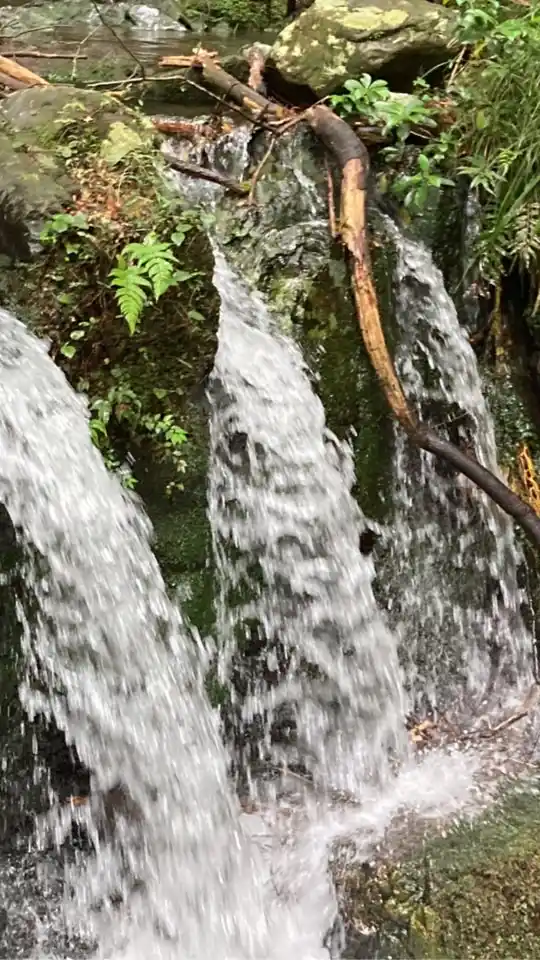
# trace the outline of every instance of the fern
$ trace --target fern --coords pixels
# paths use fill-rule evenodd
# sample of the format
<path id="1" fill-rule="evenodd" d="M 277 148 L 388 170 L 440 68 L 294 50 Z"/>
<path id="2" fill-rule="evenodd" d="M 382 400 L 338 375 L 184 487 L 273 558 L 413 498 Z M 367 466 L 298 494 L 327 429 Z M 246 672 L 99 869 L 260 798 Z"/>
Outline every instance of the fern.
<path id="1" fill-rule="evenodd" d="M 155 302 L 179 279 L 176 270 L 177 261 L 170 243 L 163 241 L 158 241 L 154 234 L 149 234 L 143 242 L 135 242 L 127 244 L 118 258 L 116 267 L 110 271 L 109 276 L 112 284 L 116 289 L 115 294 L 120 312 L 126 321 L 131 334 L 135 332 L 151 292 Z"/>
<path id="2" fill-rule="evenodd" d="M 151 282 L 155 301 L 166 292 L 174 281 L 174 273 L 177 262 L 170 243 L 156 240 L 153 235 L 149 235 L 143 243 L 130 243 L 125 249 L 124 254 L 136 263 L 140 270 L 147 274 Z"/>
<path id="3" fill-rule="evenodd" d="M 540 204 L 537 200 L 524 204 L 515 216 L 513 227 L 513 235 L 510 247 L 510 253 L 517 258 L 526 269 L 530 269 L 537 265 L 540 258 Z"/>
<path id="4" fill-rule="evenodd" d="M 127 263 L 125 258 L 121 254 L 118 258 L 117 267 L 112 269 L 109 275 L 112 285 L 116 288 L 115 295 L 121 314 L 124 318 L 132 335 L 135 331 L 148 298 L 147 290 L 153 286 L 138 265 L 131 263 Z"/>

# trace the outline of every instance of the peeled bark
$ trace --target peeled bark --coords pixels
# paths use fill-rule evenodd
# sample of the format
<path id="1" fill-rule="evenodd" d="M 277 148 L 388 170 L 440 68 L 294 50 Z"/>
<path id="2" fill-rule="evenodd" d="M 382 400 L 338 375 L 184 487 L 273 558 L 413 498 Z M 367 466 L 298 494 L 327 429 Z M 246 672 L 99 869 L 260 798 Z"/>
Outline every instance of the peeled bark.
<path id="1" fill-rule="evenodd" d="M 386 344 L 379 313 L 370 262 L 366 217 L 366 198 L 369 156 L 365 146 L 351 127 L 324 105 L 316 105 L 305 112 L 304 118 L 337 161 L 341 170 L 341 205 L 339 229 L 342 241 L 351 258 L 353 289 L 358 320 L 365 346 L 392 412 L 413 443 L 445 461 L 468 478 L 519 524 L 533 543 L 540 546 L 540 518 L 518 495 L 474 458 L 437 434 L 432 428 L 418 421 L 410 409 Z M 283 118 L 283 109 L 255 91 L 237 81 L 211 60 L 204 58 L 194 63 L 202 71 L 202 82 L 220 90 L 253 116 L 277 120 Z"/>
<path id="2" fill-rule="evenodd" d="M 48 81 L 12 60 L 0 55 L 0 72 L 22 86 L 42 86 L 49 85 Z"/>

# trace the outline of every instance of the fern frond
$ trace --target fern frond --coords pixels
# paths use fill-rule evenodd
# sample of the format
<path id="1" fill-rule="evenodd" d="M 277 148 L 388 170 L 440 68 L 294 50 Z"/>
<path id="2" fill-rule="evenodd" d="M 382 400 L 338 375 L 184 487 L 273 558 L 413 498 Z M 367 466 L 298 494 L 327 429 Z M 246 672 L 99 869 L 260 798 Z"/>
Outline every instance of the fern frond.
<path id="1" fill-rule="evenodd" d="M 152 285 L 137 266 L 130 264 L 124 266 L 120 265 L 112 270 L 109 275 L 112 286 L 116 287 L 115 295 L 121 314 L 125 319 L 131 334 L 135 332 L 147 299 L 147 291 Z"/>

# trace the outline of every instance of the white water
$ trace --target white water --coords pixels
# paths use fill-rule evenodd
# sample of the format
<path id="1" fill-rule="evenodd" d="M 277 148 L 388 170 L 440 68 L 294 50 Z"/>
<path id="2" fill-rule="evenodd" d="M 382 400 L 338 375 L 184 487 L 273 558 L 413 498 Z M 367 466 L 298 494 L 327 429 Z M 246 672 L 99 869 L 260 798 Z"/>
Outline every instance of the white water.
<path id="1" fill-rule="evenodd" d="M 49 711 L 92 771 L 95 794 L 123 784 L 136 813 L 117 813 L 115 830 L 98 838 L 98 852 L 75 881 L 74 922 L 86 921 L 103 946 L 103 956 L 168 956 L 181 942 L 193 958 L 263 955 L 267 926 L 251 850 L 241 832 L 237 805 L 226 781 L 227 757 L 202 685 L 203 651 L 167 597 L 160 572 L 148 542 L 150 527 L 141 509 L 106 470 L 89 437 L 84 406 L 46 354 L 45 348 L 8 314 L 0 310 L 0 494 L 23 543 L 29 548 L 25 576 L 35 602 L 32 612 L 21 611 L 31 675 L 22 696 L 29 712 Z M 91 913 L 91 906 L 120 890 L 130 907 Z M 130 890 L 135 878 L 145 886 L 142 894 Z"/>
<path id="2" fill-rule="evenodd" d="M 387 779 L 389 753 L 403 754 L 403 708 L 395 642 L 375 604 L 371 584 L 374 572 L 371 561 L 359 553 L 359 537 L 366 524 L 350 492 L 354 477 L 350 451 L 326 429 L 323 406 L 313 391 L 297 346 L 278 331 L 261 297 L 246 290 L 217 251 L 214 282 L 221 299 L 219 343 L 214 370 L 209 507 L 221 588 L 218 631 L 223 679 L 230 679 L 231 667 L 246 643 L 257 646 L 249 678 L 249 659 L 244 658 L 244 720 L 262 717 L 262 755 L 275 759 L 281 748 L 271 749 L 270 728 L 275 720 L 296 730 L 294 749 L 288 750 L 287 759 L 303 762 L 325 787 L 339 787 L 355 794 L 371 779 Z"/>
<path id="3" fill-rule="evenodd" d="M 395 481 L 393 495 L 395 514 L 391 541 L 393 620 L 402 635 L 401 644 L 412 700 L 444 708 L 464 698 L 471 702 L 495 691 L 507 695 L 510 686 L 530 684 L 532 641 L 523 624 L 519 605 L 525 600 L 518 586 L 517 573 L 520 557 L 510 519 L 464 477 L 449 473 L 428 453 L 412 450 L 401 429 L 395 432 Z M 420 418 L 427 420 L 443 435 L 465 444 L 484 466 L 498 474 L 496 442 L 492 417 L 485 401 L 477 361 L 440 274 L 426 248 L 404 237 L 390 221 L 386 222 L 397 251 L 396 286 L 399 341 L 395 364 L 408 399 Z"/>

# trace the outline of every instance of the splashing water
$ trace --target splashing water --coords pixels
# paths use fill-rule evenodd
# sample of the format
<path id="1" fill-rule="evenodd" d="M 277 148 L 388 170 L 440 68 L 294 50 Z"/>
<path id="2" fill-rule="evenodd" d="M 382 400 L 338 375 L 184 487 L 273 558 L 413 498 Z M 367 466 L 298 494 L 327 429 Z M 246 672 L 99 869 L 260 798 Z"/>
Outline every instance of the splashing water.
<path id="1" fill-rule="evenodd" d="M 32 674 L 22 695 L 28 711 L 50 713 L 93 773 L 93 787 L 98 797 L 120 784 L 126 801 L 109 814 L 101 810 L 92 827 L 98 854 L 75 881 L 77 919 L 85 916 L 92 936 L 107 944 L 107 957 L 115 943 L 128 956 L 164 956 L 181 942 L 193 958 L 264 955 L 265 914 L 254 878 L 256 869 L 239 824 L 236 805 L 227 782 L 227 759 L 203 686 L 204 657 L 199 643 L 183 623 L 179 611 L 169 602 L 156 560 L 149 547 L 150 525 L 140 509 L 106 470 L 88 435 L 86 408 L 45 353 L 46 349 L 9 314 L 0 310 L 0 495 L 23 544 L 28 547 L 25 577 L 35 603 L 30 614 L 20 611 Z M 123 895 L 126 907 L 92 912 L 92 907 Z"/>
<path id="2" fill-rule="evenodd" d="M 445 707 L 454 701 L 508 690 L 513 685 L 530 684 L 531 641 L 521 618 L 517 571 L 520 558 L 509 518 L 465 478 L 452 473 L 427 453 L 413 450 L 402 431 L 396 430 L 394 502 L 396 520 L 392 530 L 391 604 L 393 621 L 400 628 L 409 689 L 416 704 Z M 440 433 L 472 452 L 482 464 L 498 475 L 497 455 L 492 418 L 484 399 L 477 361 L 445 287 L 443 278 L 425 247 L 404 237 L 390 220 L 385 222 L 396 247 L 397 315 L 400 342 L 396 357 L 397 369 L 408 399 L 418 416 L 436 426 Z"/>
<path id="3" fill-rule="evenodd" d="M 350 492 L 354 474 L 350 452 L 326 429 L 322 405 L 313 391 L 297 347 L 277 330 L 262 299 L 243 287 L 217 251 L 214 282 L 221 299 L 219 342 L 214 371 L 209 508 L 221 585 L 218 634 L 223 645 L 222 675 L 229 678 L 239 653 L 252 662 L 239 679 L 243 694 L 244 720 L 259 719 L 258 742 L 275 759 L 279 757 L 279 747 L 272 753 L 272 727 L 281 727 L 281 742 L 289 732 L 289 758 L 311 769 L 323 784 L 356 793 L 369 778 L 386 779 L 389 751 L 402 752 L 401 682 L 394 642 L 377 609 L 372 592 L 373 566 L 359 551 L 359 537 L 365 522 Z"/>

